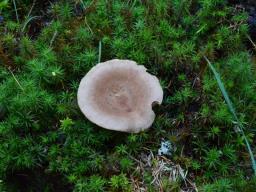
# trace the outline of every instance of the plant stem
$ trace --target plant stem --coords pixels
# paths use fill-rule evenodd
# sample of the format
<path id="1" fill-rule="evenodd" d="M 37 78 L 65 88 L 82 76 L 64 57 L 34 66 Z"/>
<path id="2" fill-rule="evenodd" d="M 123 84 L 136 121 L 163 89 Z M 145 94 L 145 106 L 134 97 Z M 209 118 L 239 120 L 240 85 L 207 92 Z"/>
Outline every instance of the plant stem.
<path id="1" fill-rule="evenodd" d="M 58 31 L 56 29 L 55 31 L 52 38 L 50 42 L 50 47 L 52 47 L 52 45 L 58 33 Z"/>
<path id="2" fill-rule="evenodd" d="M 239 120 L 235 110 L 226 90 L 223 83 L 222 82 L 220 76 L 211 63 L 206 56 L 203 56 L 204 58 L 207 62 L 217 81 L 219 87 L 226 102 L 230 111 L 233 116 L 234 120 L 238 123 L 239 129 L 240 127 L 239 131 L 244 139 L 251 159 L 252 165 L 253 170 L 255 175 L 256 175 L 256 164 L 253 153 L 251 149 L 251 147 L 247 138 L 243 130 L 244 130 L 244 126 L 242 124 Z"/>
<path id="3" fill-rule="evenodd" d="M 101 56 L 102 44 L 100 40 L 99 42 L 99 50 L 98 63 L 102 62 L 101 61 Z"/>
<path id="4" fill-rule="evenodd" d="M 29 18 L 30 14 L 31 14 L 33 9 L 35 5 L 36 0 L 34 0 L 30 10 L 28 13 L 27 18 Z"/>
<path id="5" fill-rule="evenodd" d="M 19 24 L 19 18 L 18 14 L 15 0 L 11 0 L 13 1 L 14 9 L 15 9 L 16 19 Z"/>
<path id="6" fill-rule="evenodd" d="M 253 41 L 249 35 L 247 35 L 247 37 L 253 46 L 256 51 L 256 45 Z"/>
<path id="7" fill-rule="evenodd" d="M 23 92 L 24 92 L 24 89 L 19 82 L 11 70 L 8 68 L 8 69 L 12 75 L 14 79 Z"/>
<path id="8" fill-rule="evenodd" d="M 27 25 L 30 21 L 34 19 L 39 18 L 39 16 L 34 16 L 29 18 L 28 18 L 24 24 L 22 29 L 21 32 L 23 33 Z"/>

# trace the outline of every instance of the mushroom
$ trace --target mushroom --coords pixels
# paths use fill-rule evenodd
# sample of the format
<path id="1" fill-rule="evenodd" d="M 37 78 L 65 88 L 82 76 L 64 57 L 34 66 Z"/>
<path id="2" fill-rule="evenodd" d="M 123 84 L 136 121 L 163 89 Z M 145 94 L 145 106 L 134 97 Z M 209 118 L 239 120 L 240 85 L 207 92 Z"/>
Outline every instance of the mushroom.
<path id="1" fill-rule="evenodd" d="M 158 79 L 154 76 L 148 73 L 143 65 L 139 65 L 135 62 L 130 60 L 124 60 L 114 59 L 96 65 L 84 76 L 80 83 L 78 91 L 78 105 L 85 116 L 91 121 L 99 126 L 107 129 L 125 132 L 136 133 L 146 129 L 150 127 L 154 121 L 155 115 L 154 111 L 152 109 L 152 104 L 156 103 L 161 104 L 163 99 L 163 91 Z"/>

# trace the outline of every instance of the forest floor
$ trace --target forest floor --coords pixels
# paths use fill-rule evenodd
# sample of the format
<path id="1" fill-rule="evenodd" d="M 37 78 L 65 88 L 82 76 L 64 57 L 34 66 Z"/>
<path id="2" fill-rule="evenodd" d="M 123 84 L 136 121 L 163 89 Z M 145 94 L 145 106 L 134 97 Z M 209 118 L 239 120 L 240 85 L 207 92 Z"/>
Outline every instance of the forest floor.
<path id="1" fill-rule="evenodd" d="M 255 163 L 256 145 L 256 28 L 256 5 L 255 1 L 221 0 L 63 0 L 22 0 L 0 0 L 0 185 L 0 191 L 73 192 L 118 192 L 122 191 L 151 192 L 157 191 L 166 192 L 186 191 L 225 192 L 233 191 L 242 192 L 253 192 L 256 188 L 256 167 Z M 164 99 L 162 105 L 154 107 L 156 118 L 151 128 L 146 131 L 135 134 L 122 133 L 101 128 L 87 120 L 81 112 L 77 104 L 77 91 L 81 78 L 100 61 L 104 62 L 115 58 L 133 60 L 147 68 L 149 72 L 159 78 L 164 91 Z M 168 149 L 165 154 L 159 152 L 164 143 Z"/>

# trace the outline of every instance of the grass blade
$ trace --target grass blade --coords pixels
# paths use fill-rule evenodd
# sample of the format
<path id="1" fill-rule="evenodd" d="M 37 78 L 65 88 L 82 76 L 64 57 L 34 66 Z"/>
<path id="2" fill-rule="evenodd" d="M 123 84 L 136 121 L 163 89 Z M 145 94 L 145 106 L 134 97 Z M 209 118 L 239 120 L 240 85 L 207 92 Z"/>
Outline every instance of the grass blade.
<path id="1" fill-rule="evenodd" d="M 55 30 L 50 42 L 50 47 L 52 47 L 52 45 L 58 34 L 58 32 L 59 31 Z"/>
<path id="2" fill-rule="evenodd" d="M 242 124 L 239 120 L 236 114 L 235 108 L 234 108 L 232 103 L 224 86 L 224 85 L 221 80 L 220 76 L 216 70 L 206 56 L 204 56 L 204 58 L 207 62 L 210 68 L 214 75 L 219 87 L 226 102 L 231 113 L 232 113 L 233 117 L 238 124 L 240 130 L 239 131 L 242 135 L 245 141 L 245 143 L 251 159 L 252 165 L 253 170 L 255 175 L 256 175 L 256 164 L 253 153 L 252 151 L 248 140 L 244 133 L 244 128 Z"/>
<path id="3" fill-rule="evenodd" d="M 99 41 L 99 50 L 98 63 L 100 63 L 101 59 L 101 55 L 102 45 L 101 41 Z"/>
<path id="4" fill-rule="evenodd" d="M 19 18 L 16 5 L 16 1 L 14 0 L 13 1 L 13 5 L 15 10 L 16 18 L 16 19 L 19 24 Z"/>
<path id="5" fill-rule="evenodd" d="M 24 89 L 21 85 L 18 80 L 10 69 L 8 67 L 8 69 L 10 72 L 12 76 L 22 91 L 24 91 Z"/>
<path id="6" fill-rule="evenodd" d="M 29 22 L 33 20 L 34 19 L 39 18 L 39 16 L 32 16 L 34 17 L 30 17 L 27 19 L 26 20 L 21 30 L 22 34 L 23 33 L 25 29 Z"/>

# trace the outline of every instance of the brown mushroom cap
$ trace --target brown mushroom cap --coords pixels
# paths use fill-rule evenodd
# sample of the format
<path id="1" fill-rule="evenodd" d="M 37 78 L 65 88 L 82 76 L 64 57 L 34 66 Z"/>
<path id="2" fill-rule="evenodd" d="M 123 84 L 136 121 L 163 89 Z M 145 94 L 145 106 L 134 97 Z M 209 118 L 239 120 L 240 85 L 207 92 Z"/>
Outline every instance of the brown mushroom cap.
<path id="1" fill-rule="evenodd" d="M 163 92 L 158 79 L 154 76 L 146 72 L 146 68 L 141 65 L 137 65 L 136 62 L 128 60 L 121 60 L 115 59 L 103 63 L 99 63 L 88 72 L 81 81 L 78 90 L 78 104 L 81 110 L 88 119 L 101 127 L 108 129 L 126 132 L 138 132 L 146 129 L 150 127 L 154 121 L 155 115 L 152 109 L 152 103 L 155 102 L 161 104 L 163 97 Z"/>

